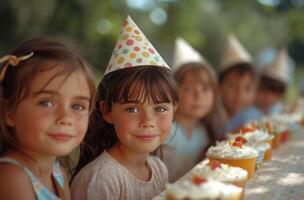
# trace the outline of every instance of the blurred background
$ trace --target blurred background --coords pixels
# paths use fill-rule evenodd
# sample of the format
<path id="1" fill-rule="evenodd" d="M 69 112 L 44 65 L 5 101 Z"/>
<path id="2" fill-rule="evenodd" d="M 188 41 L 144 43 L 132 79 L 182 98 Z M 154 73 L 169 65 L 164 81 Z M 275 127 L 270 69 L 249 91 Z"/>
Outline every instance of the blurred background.
<path id="1" fill-rule="evenodd" d="M 205 56 L 216 69 L 226 36 L 230 33 L 234 33 L 255 59 L 257 66 L 269 63 L 275 55 L 277 49 L 286 47 L 295 68 L 293 81 L 286 98 L 291 101 L 297 94 L 301 80 L 304 76 L 304 0 L 0 0 L 0 56 L 8 54 L 17 44 L 27 39 L 42 35 L 56 36 L 75 43 L 86 60 L 97 68 L 102 74 L 110 57 L 123 22 L 127 14 L 129 14 L 168 63 L 171 64 L 175 38 L 182 37 Z"/>

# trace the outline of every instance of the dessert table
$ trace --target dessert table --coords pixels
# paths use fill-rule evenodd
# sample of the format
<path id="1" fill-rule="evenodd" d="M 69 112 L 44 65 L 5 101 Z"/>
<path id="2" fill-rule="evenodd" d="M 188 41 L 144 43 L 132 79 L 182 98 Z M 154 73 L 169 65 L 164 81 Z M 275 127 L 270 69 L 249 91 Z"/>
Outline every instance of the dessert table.
<path id="1" fill-rule="evenodd" d="M 268 161 L 264 161 L 260 167 L 255 173 L 253 177 L 248 180 L 245 186 L 244 191 L 244 200 L 304 200 L 304 131 L 302 130 L 293 134 L 291 139 L 287 142 L 285 144 L 281 144 L 280 147 L 274 150 L 272 158 Z M 206 159 L 197 165 L 184 176 L 179 180 L 182 180 L 186 178 L 195 171 L 196 168 L 201 168 L 207 163 Z M 153 199 L 157 200 L 165 199 L 163 192 L 157 197 Z"/>
<path id="2" fill-rule="evenodd" d="M 291 140 L 286 143 L 281 145 L 278 149 L 274 150 L 272 159 L 269 161 L 263 162 L 261 167 L 257 170 L 253 177 L 247 183 L 245 187 L 244 199 L 247 200 L 273 199 L 276 200 L 304 200 L 304 130 L 293 134 Z"/>

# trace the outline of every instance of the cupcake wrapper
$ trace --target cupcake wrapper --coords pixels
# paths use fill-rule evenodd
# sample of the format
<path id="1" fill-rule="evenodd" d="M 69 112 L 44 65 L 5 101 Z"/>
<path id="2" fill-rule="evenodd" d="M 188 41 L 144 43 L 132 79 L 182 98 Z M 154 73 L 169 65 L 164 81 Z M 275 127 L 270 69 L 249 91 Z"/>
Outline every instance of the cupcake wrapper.
<path id="1" fill-rule="evenodd" d="M 233 181 L 222 181 L 225 183 L 232 184 L 241 188 L 244 189 L 245 185 L 246 185 L 247 179 L 243 180 Z"/>
<path id="2" fill-rule="evenodd" d="M 281 138 L 280 134 L 276 134 L 274 139 L 274 143 L 273 143 L 274 145 L 274 149 L 277 149 L 280 145 L 280 136 Z"/>
<path id="3" fill-rule="evenodd" d="M 251 178 L 253 175 L 255 171 L 256 163 L 256 158 L 237 159 L 219 158 L 213 158 L 209 157 L 209 160 L 212 161 L 217 161 L 221 163 L 227 164 L 231 166 L 239 167 L 246 170 L 248 173 L 248 178 Z"/>
<path id="4" fill-rule="evenodd" d="M 270 146 L 272 150 L 273 148 L 274 150 L 274 143 L 275 137 L 272 138 L 272 139 L 267 142 Z"/>
<path id="5" fill-rule="evenodd" d="M 256 169 L 258 169 L 263 161 L 264 159 L 264 150 L 255 149 L 258 151 L 258 157 L 256 159 Z"/>
<path id="6" fill-rule="evenodd" d="M 282 132 L 281 131 L 280 138 L 280 142 L 283 143 L 287 142 L 289 138 L 289 133 L 291 132 L 287 130 Z"/>
<path id="7" fill-rule="evenodd" d="M 269 149 L 265 152 L 264 157 L 264 161 L 267 161 L 271 159 L 272 155 L 272 149 Z"/>

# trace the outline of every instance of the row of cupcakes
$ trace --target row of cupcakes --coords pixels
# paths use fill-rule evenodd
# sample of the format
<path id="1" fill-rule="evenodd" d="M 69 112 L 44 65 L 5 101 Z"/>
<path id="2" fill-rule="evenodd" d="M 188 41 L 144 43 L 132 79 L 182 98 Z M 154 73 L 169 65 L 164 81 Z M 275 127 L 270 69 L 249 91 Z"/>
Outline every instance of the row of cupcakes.
<path id="1" fill-rule="evenodd" d="M 217 142 L 215 146 L 210 147 L 207 152 L 208 161 L 201 166 L 199 165 L 189 172 L 183 179 L 173 184 L 168 184 L 166 188 L 165 195 L 167 200 L 204 200 L 209 199 L 224 200 L 239 200 L 243 199 L 245 182 L 254 175 L 255 171 L 263 161 L 272 159 L 272 150 L 276 148 L 282 143 L 288 141 L 284 138 L 286 133 L 290 134 L 290 123 L 282 123 L 282 121 L 275 119 L 266 118 L 258 122 L 252 122 L 237 132 L 229 135 L 229 139 L 227 141 Z"/>

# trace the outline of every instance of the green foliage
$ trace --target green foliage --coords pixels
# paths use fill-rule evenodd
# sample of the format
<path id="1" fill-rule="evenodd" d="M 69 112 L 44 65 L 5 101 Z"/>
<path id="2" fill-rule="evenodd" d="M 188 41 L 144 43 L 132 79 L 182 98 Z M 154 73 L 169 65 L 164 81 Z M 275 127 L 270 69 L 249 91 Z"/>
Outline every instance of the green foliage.
<path id="1" fill-rule="evenodd" d="M 1 0 L 0 9 L 1 38 L 0 47 L 1 55 L 7 54 L 16 44 L 26 39 L 45 34 L 65 38 L 73 42 L 80 47 L 85 58 L 102 71 L 105 67 L 110 56 L 124 19 L 127 14 L 131 15 L 147 36 L 169 63 L 172 56 L 174 41 L 177 36 L 181 36 L 196 48 L 216 66 L 223 46 L 223 42 L 227 34 L 232 32 L 236 34 L 254 56 L 263 48 L 268 46 L 277 47 L 287 46 L 294 40 L 304 43 L 304 15 L 303 8 L 295 8 L 291 6 L 281 10 L 276 7 L 264 6 L 257 1 L 247 0 L 149 0 L 152 6 L 148 9 L 140 10 L 126 6 L 128 1 L 118 0 L 13 0 Z M 157 7 L 164 9 L 167 13 L 167 22 L 162 25 L 153 24 L 150 18 L 151 11 Z M 110 23 L 108 32 L 97 31 L 105 26 L 105 22 Z M 144 0 L 138 0 L 139 3 Z"/>

